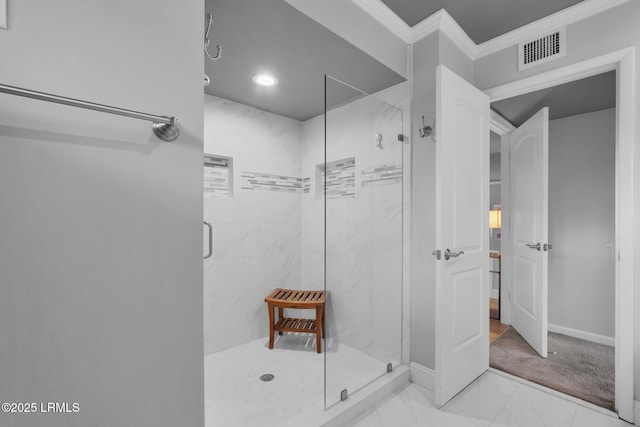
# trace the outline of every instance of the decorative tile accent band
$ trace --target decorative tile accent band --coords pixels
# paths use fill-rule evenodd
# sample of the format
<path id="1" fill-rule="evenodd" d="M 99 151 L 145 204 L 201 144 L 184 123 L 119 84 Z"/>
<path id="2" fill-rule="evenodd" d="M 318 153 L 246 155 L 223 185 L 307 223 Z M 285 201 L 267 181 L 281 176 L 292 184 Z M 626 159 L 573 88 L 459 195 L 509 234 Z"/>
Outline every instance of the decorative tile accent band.
<path id="1" fill-rule="evenodd" d="M 310 183 L 311 178 L 309 177 L 305 177 L 307 178 L 303 178 L 302 187 L 302 192 L 305 193 L 310 193 L 311 181 Z"/>
<path id="2" fill-rule="evenodd" d="M 326 195 L 328 199 L 343 198 L 355 198 L 355 158 L 349 158 L 331 162 L 326 164 L 326 189 L 325 186 L 325 169 L 322 165 L 318 165 L 320 182 L 322 187 L 322 193 L 326 191 Z"/>
<path id="3" fill-rule="evenodd" d="M 241 188 L 247 190 L 257 190 L 283 192 L 294 193 L 303 193 L 303 178 L 291 177 L 279 175 L 274 175 L 254 172 L 244 171 L 241 174 Z"/>
<path id="4" fill-rule="evenodd" d="M 362 170 L 361 181 L 361 187 L 393 184 L 398 183 L 402 183 L 403 173 L 402 167 L 397 165 L 384 165 Z"/>
<path id="5" fill-rule="evenodd" d="M 215 168 L 216 169 L 205 170 L 204 175 L 204 193 L 205 197 L 221 197 L 225 198 L 230 196 L 229 177 L 228 170 Z"/>
<path id="6" fill-rule="evenodd" d="M 231 158 L 218 157 L 211 155 L 204 155 L 204 197 L 223 198 L 228 198 L 232 196 L 232 170 L 231 168 L 232 162 Z"/>

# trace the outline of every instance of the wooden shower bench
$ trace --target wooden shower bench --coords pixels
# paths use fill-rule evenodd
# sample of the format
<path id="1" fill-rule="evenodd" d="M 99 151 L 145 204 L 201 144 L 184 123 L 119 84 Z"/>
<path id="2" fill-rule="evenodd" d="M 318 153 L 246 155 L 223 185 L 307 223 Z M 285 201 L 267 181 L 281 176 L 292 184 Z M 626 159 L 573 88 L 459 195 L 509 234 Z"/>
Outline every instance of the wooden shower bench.
<path id="1" fill-rule="evenodd" d="M 269 323 L 270 329 L 269 349 L 273 349 L 274 343 L 274 333 L 277 331 L 281 336 L 283 332 L 294 332 L 311 333 L 316 335 L 316 342 L 317 352 L 321 354 L 321 337 L 325 336 L 324 318 L 325 312 L 325 291 L 316 290 L 312 291 L 308 290 L 295 290 L 276 288 L 265 300 L 268 306 Z M 295 309 L 315 309 L 316 313 L 316 319 L 308 319 L 290 318 L 284 317 L 284 308 Z M 274 312 L 274 308 L 278 308 L 278 319 L 276 321 Z"/>

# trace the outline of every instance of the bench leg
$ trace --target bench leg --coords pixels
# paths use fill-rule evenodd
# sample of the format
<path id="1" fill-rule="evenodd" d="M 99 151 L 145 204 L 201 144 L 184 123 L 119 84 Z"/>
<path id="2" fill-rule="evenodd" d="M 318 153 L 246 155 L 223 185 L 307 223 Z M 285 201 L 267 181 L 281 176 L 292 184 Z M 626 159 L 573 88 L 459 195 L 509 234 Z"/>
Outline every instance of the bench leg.
<path id="1" fill-rule="evenodd" d="M 323 311 L 322 306 L 317 306 L 316 309 L 316 341 L 317 353 L 321 353 L 321 336 L 323 333 L 324 328 L 322 327 L 323 323 Z"/>
<path id="2" fill-rule="evenodd" d="M 270 330 L 269 345 L 269 349 L 273 349 L 274 343 L 274 329 L 275 325 L 274 320 L 274 307 L 270 304 L 268 304 L 269 326 Z"/>
<path id="3" fill-rule="evenodd" d="M 283 308 L 279 307 L 278 308 L 278 312 L 279 316 L 278 319 L 282 319 L 284 316 L 284 312 Z M 283 332 L 281 331 L 279 331 L 279 335 L 283 335 Z"/>

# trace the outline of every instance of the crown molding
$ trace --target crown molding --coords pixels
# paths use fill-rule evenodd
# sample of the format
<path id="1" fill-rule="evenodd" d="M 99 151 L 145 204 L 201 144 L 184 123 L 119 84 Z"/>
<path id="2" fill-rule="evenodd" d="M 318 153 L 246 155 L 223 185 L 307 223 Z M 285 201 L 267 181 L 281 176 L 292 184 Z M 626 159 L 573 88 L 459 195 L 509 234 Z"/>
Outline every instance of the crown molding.
<path id="1" fill-rule="evenodd" d="M 490 109 L 490 130 L 496 133 L 501 136 L 509 134 L 516 129 L 510 122 L 501 115 L 492 109 Z"/>
<path id="2" fill-rule="evenodd" d="M 364 11 L 370 15 L 402 40 L 408 44 L 412 43 L 412 28 L 407 24 L 381 1 L 379 0 L 352 0 L 352 2 L 358 6 Z"/>
<path id="3" fill-rule="evenodd" d="M 475 44 L 453 18 L 443 9 L 426 18 L 411 28 L 380 0 L 351 0 L 367 13 L 408 44 L 414 43 L 432 33 L 439 30 L 445 34 L 472 60 L 491 54 L 514 45 L 543 33 L 574 23 L 625 3 L 632 0 L 585 0 L 577 4 L 480 44 Z"/>
<path id="4" fill-rule="evenodd" d="M 410 35 L 410 43 L 414 43 L 419 40 L 441 29 L 442 24 L 443 14 L 447 12 L 443 9 L 440 10 L 421 21 L 413 27 L 410 27 L 411 32 Z"/>
<path id="5" fill-rule="evenodd" d="M 411 44 L 439 30 L 444 33 L 466 54 L 470 57 L 475 56 L 476 45 L 466 33 L 450 15 L 445 9 L 441 9 L 425 19 L 411 28 Z"/>
<path id="6" fill-rule="evenodd" d="M 477 44 L 476 58 L 482 57 L 543 34 L 574 23 L 598 14 L 604 11 L 625 3 L 631 0 L 586 0 L 584 1 L 526 25 L 478 45 Z"/>
<path id="7" fill-rule="evenodd" d="M 450 38 L 466 55 L 472 59 L 476 59 L 477 46 L 467 34 L 451 16 L 443 9 L 442 10 L 443 14 L 441 22 L 440 30 Z"/>

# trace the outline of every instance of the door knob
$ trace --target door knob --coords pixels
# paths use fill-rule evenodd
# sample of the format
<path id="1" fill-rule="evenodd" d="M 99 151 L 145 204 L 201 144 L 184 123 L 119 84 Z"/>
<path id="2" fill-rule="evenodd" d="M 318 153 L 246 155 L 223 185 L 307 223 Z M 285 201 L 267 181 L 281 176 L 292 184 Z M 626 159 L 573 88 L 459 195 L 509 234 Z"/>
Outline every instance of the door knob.
<path id="1" fill-rule="evenodd" d="M 454 258 L 459 257 L 459 256 L 464 254 L 464 251 L 460 251 L 456 253 L 457 252 L 452 252 L 447 248 L 444 253 L 444 256 L 445 260 L 449 260 L 449 258 Z"/>
<path id="2" fill-rule="evenodd" d="M 532 249 L 536 249 L 538 251 L 542 250 L 541 249 L 541 244 L 539 243 L 535 243 L 537 244 L 526 244 L 526 246 Z"/>

